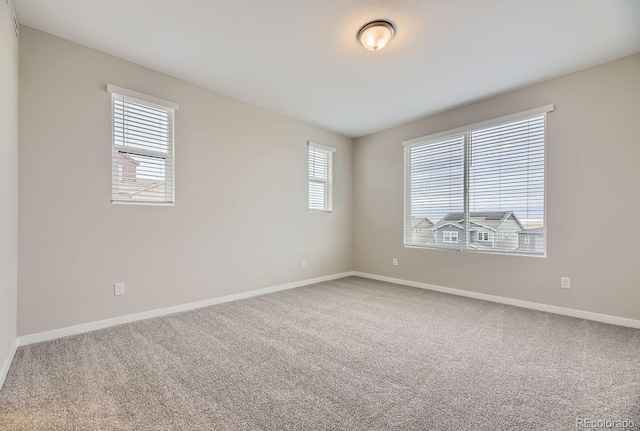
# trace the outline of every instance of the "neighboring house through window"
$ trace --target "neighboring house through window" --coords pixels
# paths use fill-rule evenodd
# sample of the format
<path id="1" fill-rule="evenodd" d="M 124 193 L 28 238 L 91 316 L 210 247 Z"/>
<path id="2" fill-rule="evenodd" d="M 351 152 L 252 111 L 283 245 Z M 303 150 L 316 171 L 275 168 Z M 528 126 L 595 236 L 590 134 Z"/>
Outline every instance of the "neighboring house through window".
<path id="1" fill-rule="evenodd" d="M 174 114 L 178 107 L 175 103 L 108 84 L 107 88 L 112 97 L 112 203 L 120 203 L 174 205 L 175 200 L 174 159 Z"/>
<path id="2" fill-rule="evenodd" d="M 335 150 L 334 148 L 318 144 L 312 142 L 308 142 L 308 173 L 309 177 L 308 192 L 308 209 L 312 211 L 331 212 L 333 208 L 333 204 L 332 199 L 333 195 L 332 191 L 333 179 L 333 157 Z"/>

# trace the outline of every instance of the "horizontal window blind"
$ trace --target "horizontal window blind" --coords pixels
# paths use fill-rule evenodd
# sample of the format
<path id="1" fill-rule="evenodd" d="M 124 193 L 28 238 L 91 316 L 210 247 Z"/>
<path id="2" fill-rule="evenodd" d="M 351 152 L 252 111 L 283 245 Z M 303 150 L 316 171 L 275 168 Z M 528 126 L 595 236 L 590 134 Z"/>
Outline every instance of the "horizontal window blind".
<path id="1" fill-rule="evenodd" d="M 308 210 L 330 212 L 332 209 L 332 193 L 333 171 L 333 155 L 335 149 L 310 142 L 309 141 L 308 146 L 309 188 Z"/>
<path id="2" fill-rule="evenodd" d="M 404 242 L 406 246 L 452 249 L 467 251 L 507 253 L 530 255 L 546 255 L 545 204 L 545 135 L 546 113 L 554 109 L 549 106 L 521 114 L 429 137 L 415 139 L 405 144 L 405 209 Z"/>
<path id="3" fill-rule="evenodd" d="M 154 100 L 152 102 L 112 91 L 112 121 L 113 125 L 112 162 L 112 202 L 163 204 L 173 204 L 175 199 L 174 162 L 174 106 L 164 106 L 157 103 L 158 99 L 143 95 L 139 96 Z M 122 92 L 132 93 L 129 89 Z"/>

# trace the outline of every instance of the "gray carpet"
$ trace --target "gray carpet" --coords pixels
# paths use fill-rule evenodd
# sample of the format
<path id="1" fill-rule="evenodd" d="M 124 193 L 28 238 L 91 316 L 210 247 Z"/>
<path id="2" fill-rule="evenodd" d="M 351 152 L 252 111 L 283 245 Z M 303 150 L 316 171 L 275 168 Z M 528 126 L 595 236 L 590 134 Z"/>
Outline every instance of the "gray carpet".
<path id="1" fill-rule="evenodd" d="M 569 430 L 589 428 L 576 426 L 576 419 L 631 419 L 640 427 L 640 331 L 353 277 L 347 278 L 19 348 L 0 396 L 0 430 L 461 430 Z"/>

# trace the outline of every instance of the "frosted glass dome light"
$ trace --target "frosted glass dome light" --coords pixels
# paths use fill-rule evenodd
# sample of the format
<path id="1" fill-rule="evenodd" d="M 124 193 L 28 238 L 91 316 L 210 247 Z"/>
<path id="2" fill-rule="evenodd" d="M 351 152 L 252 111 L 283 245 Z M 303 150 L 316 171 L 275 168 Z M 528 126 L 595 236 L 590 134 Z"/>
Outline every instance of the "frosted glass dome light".
<path id="1" fill-rule="evenodd" d="M 362 46 L 368 50 L 372 51 L 376 51 L 381 49 L 388 44 L 388 42 L 392 40 L 395 34 L 396 30 L 395 26 L 391 22 L 383 20 L 377 20 L 365 24 L 359 31 L 357 35 L 357 39 Z"/>

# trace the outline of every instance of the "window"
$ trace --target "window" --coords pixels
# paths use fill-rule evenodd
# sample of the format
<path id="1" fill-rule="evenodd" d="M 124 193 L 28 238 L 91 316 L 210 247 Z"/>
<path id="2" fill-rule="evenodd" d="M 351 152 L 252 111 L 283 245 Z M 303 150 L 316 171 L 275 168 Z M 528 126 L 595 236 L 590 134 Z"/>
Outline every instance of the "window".
<path id="1" fill-rule="evenodd" d="M 112 96 L 112 203 L 158 204 L 171 205 L 175 202 L 174 160 L 174 113 L 178 108 L 178 104 L 111 85 L 107 87 Z"/>
<path id="2" fill-rule="evenodd" d="M 332 173 L 334 148 L 328 147 L 316 143 L 308 142 L 308 149 L 309 173 L 309 184 L 308 209 L 314 211 L 332 212 L 332 189 L 333 175 Z"/>
<path id="3" fill-rule="evenodd" d="M 489 239 L 489 233 L 487 232 L 478 232 L 477 236 L 477 240 L 480 241 L 488 241 Z"/>
<path id="4" fill-rule="evenodd" d="M 546 114 L 555 108 L 550 105 L 545 107 L 458 129 L 404 142 L 405 164 L 405 246 L 452 249 L 451 243 L 457 243 L 455 248 L 464 251 L 509 253 L 544 256 L 546 247 L 545 216 L 545 136 Z M 434 222 L 429 242 L 415 242 L 412 235 L 411 220 L 425 217 Z M 532 251 L 530 247 L 519 247 L 519 234 L 534 230 L 540 234 L 541 246 Z M 460 234 L 448 231 L 453 226 L 458 227 Z"/>
<path id="5" fill-rule="evenodd" d="M 530 236 L 528 235 L 527 234 L 524 238 L 524 243 L 528 245 L 529 243 L 530 245 Z"/>
<path id="6" fill-rule="evenodd" d="M 443 242 L 446 243 L 457 243 L 458 241 L 458 232 L 456 231 L 444 231 L 443 234 Z"/>

